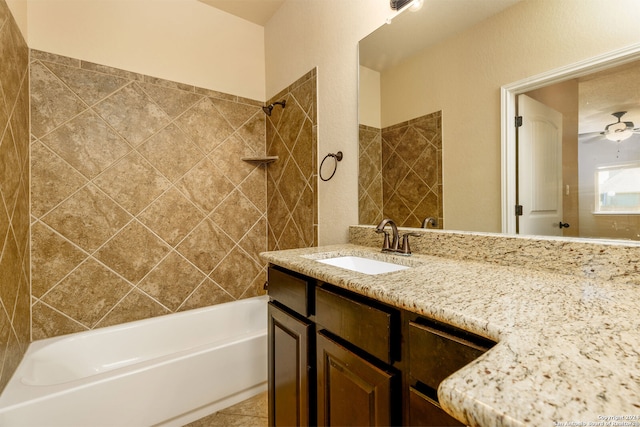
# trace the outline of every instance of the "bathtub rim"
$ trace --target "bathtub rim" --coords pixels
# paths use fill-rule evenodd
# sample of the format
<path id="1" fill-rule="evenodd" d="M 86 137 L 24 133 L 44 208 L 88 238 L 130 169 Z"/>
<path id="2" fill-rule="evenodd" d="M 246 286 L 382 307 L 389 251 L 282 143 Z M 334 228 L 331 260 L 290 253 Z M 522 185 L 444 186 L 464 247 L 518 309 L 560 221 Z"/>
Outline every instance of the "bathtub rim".
<path id="1" fill-rule="evenodd" d="M 173 318 L 182 318 L 194 316 L 198 314 L 206 312 L 232 304 L 243 304 L 255 301 L 265 301 L 265 305 L 269 300 L 269 295 L 261 295 L 237 300 L 191 309 L 173 313 L 168 313 L 148 318 L 135 320 L 128 322 L 91 329 L 37 340 L 30 342 L 28 348 L 23 357 L 22 361 L 32 346 L 38 348 L 43 347 L 50 343 L 67 340 L 86 335 L 94 334 L 99 335 L 121 330 L 125 330 L 149 323 L 161 321 L 171 316 Z"/>
<path id="2" fill-rule="evenodd" d="M 64 392 L 60 387 L 66 384 L 77 383 L 75 387 L 80 389 L 90 387 L 94 384 L 110 381 L 114 377 L 121 376 L 130 373 L 143 371 L 152 368 L 146 365 L 153 362 L 154 366 L 169 363 L 174 360 L 186 358 L 190 355 L 202 353 L 208 350 L 211 343 L 199 345 L 118 368 L 71 380 L 52 384 L 26 384 L 22 381 L 23 371 L 23 362 L 34 353 L 47 346 L 59 342 L 76 339 L 88 335 L 99 335 L 132 329 L 138 326 L 160 321 L 170 316 L 177 317 L 192 317 L 231 304 L 249 304 L 263 301 L 265 306 L 269 299 L 268 295 L 261 295 L 180 312 L 167 314 L 105 327 L 58 336 L 34 341 L 30 343 L 18 367 L 13 373 L 9 381 L 0 395 L 0 413 L 12 408 L 30 404 Z M 252 331 L 237 337 L 242 340 L 247 340 L 266 333 L 266 327 L 264 332 Z M 24 388 L 32 388 L 40 391 L 37 396 L 27 398 L 24 394 Z M 227 340 L 222 340 L 217 342 L 219 346 L 228 346 L 233 341 Z M 13 391 L 13 395 L 8 395 Z"/>

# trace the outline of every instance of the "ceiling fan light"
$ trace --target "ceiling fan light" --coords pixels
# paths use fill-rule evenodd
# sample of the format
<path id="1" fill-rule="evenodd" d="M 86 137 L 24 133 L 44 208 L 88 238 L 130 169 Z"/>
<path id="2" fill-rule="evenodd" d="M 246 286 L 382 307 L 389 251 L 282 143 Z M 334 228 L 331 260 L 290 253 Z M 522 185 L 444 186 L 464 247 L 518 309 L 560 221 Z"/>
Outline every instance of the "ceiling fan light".
<path id="1" fill-rule="evenodd" d="M 614 133 L 621 132 L 627 129 L 627 125 L 622 122 L 619 122 L 608 125 L 605 130 L 608 133 Z"/>
<path id="2" fill-rule="evenodd" d="M 625 130 L 620 130 L 610 131 L 605 134 L 605 136 L 608 140 L 612 141 L 617 142 L 623 141 L 629 138 L 633 135 L 633 131 L 628 128 L 623 129 Z"/>
<path id="3" fill-rule="evenodd" d="M 620 111 L 611 114 L 619 120 L 606 126 L 604 132 L 602 132 L 607 139 L 611 141 L 618 142 L 625 140 L 629 138 L 633 135 L 634 131 L 634 126 L 633 122 L 629 121 L 622 122 L 621 119 L 628 111 Z"/>

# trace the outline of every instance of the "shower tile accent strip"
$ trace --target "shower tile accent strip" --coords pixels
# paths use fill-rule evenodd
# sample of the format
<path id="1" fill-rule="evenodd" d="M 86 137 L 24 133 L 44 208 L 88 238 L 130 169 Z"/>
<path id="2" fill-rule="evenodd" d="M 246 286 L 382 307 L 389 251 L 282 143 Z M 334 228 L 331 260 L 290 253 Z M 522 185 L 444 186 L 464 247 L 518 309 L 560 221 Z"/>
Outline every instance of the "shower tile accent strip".
<path id="1" fill-rule="evenodd" d="M 31 50 L 31 71 L 32 287 L 33 339 L 40 339 L 205 306 L 261 294 L 266 277 L 265 264 L 257 255 L 266 248 L 267 224 L 266 167 L 241 161 L 242 157 L 265 155 L 265 121 L 260 102 L 40 51 Z M 20 306 L 28 312 L 28 303 L 21 298 Z M 295 110 L 296 102 L 289 102 L 287 111 Z M 23 241 L 16 254 L 25 252 Z"/>
<path id="2" fill-rule="evenodd" d="M 0 373 L 0 391 L 2 391 L 18 365 L 30 341 L 30 320 L 29 289 L 30 277 L 29 262 L 29 84 L 28 77 L 29 51 L 20 31 L 5 1 L 0 0 Z"/>

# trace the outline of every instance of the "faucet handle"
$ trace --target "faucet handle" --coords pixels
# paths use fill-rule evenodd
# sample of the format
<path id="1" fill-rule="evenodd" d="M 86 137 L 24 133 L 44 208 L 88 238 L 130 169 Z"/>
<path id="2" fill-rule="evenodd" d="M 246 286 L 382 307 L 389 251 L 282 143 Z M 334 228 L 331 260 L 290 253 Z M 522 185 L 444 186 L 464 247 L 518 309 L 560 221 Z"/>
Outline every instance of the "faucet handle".
<path id="1" fill-rule="evenodd" d="M 400 249 L 400 252 L 405 255 L 410 255 L 411 251 L 409 243 L 409 236 L 419 237 L 421 234 L 413 232 L 409 232 L 405 234 L 403 234 L 402 241 L 402 245 Z"/>
<path id="2" fill-rule="evenodd" d="M 390 250 L 390 238 L 389 233 L 383 230 L 376 230 L 377 233 L 384 233 L 384 235 L 382 251 L 386 251 Z"/>

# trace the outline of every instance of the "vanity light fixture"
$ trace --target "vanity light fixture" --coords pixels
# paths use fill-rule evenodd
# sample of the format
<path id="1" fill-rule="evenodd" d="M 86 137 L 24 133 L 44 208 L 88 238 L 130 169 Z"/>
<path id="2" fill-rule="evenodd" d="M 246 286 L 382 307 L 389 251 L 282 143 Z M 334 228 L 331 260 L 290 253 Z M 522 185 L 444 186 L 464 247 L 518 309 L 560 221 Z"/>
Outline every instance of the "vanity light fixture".
<path id="1" fill-rule="evenodd" d="M 407 7 L 412 11 L 416 11 L 421 9 L 424 3 L 424 0 L 390 0 L 390 6 L 392 10 L 396 10 L 400 11 Z"/>
<path id="2" fill-rule="evenodd" d="M 412 4 L 409 7 L 410 11 L 415 12 L 419 10 L 423 7 L 424 3 L 424 0 L 413 0 Z"/>
<path id="3" fill-rule="evenodd" d="M 390 0 L 390 6 L 392 10 L 400 10 L 405 6 L 410 3 L 414 0 Z"/>
<path id="4" fill-rule="evenodd" d="M 390 5 L 391 9 L 397 11 L 393 16 L 387 18 L 386 23 L 391 24 L 393 19 L 405 11 L 408 10 L 415 12 L 421 9 L 424 4 L 424 0 L 390 0 Z"/>

